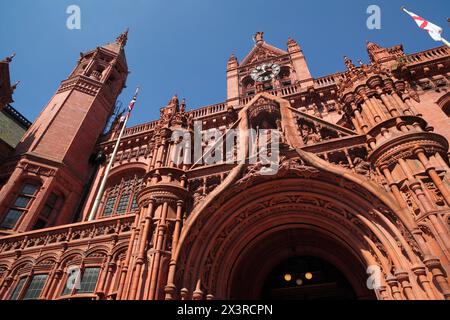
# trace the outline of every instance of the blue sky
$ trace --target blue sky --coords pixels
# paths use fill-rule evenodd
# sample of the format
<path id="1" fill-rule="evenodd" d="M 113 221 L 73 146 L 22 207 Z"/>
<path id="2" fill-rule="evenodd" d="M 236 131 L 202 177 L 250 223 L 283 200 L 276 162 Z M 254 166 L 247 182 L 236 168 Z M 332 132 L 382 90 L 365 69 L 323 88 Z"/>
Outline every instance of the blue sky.
<path id="1" fill-rule="evenodd" d="M 288 35 L 297 40 L 305 53 L 311 73 L 317 77 L 343 70 L 343 55 L 368 60 L 365 48 L 365 41 L 370 40 L 386 46 L 402 43 L 406 52 L 416 52 L 440 45 L 419 29 L 409 17 L 399 10 L 402 5 L 444 28 L 444 35 L 450 38 L 450 29 L 446 20 L 450 12 L 450 0 L 413 1 L 401 0 L 345 0 L 341 1 L 323 0 L 298 1 L 230 0 L 119 0 L 17 0 L 2 4 L 2 18 L 0 22 L 0 58 L 5 57 L 16 51 L 17 55 L 11 66 L 12 81 L 21 80 L 20 85 L 14 95 L 14 106 L 29 119 L 33 121 L 54 93 L 60 83 L 73 69 L 81 51 L 86 51 L 111 41 L 128 26 L 130 31 L 126 52 L 130 71 L 126 88 L 118 99 L 127 104 L 137 84 L 141 85 L 141 93 L 129 123 L 131 125 L 156 119 L 159 115 L 159 108 L 165 104 L 174 93 L 187 99 L 188 109 L 220 102 L 226 99 L 226 63 L 231 53 L 235 53 L 240 61 L 253 46 L 252 35 L 257 31 L 264 31 L 266 41 L 285 50 Z M 66 8 L 73 3 L 81 8 L 81 30 L 66 29 Z M 381 7 L 381 30 L 370 30 L 366 27 L 367 7 L 373 4 Z"/>

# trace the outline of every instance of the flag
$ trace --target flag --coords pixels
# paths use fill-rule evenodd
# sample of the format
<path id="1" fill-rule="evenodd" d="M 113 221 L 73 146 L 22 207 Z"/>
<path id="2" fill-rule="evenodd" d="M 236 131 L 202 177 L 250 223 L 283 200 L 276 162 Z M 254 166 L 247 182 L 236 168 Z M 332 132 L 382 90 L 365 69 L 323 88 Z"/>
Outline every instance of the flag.
<path id="1" fill-rule="evenodd" d="M 443 31 L 442 28 L 419 16 L 407 10 L 403 6 L 402 9 L 404 11 L 412 17 L 418 26 L 428 32 L 431 37 L 436 41 L 442 41 L 443 39 L 441 35 Z"/>
<path id="2" fill-rule="evenodd" d="M 133 108 L 136 101 L 139 90 L 139 86 L 136 90 L 135 94 L 128 107 L 128 116 L 127 114 L 128 118 Z"/>

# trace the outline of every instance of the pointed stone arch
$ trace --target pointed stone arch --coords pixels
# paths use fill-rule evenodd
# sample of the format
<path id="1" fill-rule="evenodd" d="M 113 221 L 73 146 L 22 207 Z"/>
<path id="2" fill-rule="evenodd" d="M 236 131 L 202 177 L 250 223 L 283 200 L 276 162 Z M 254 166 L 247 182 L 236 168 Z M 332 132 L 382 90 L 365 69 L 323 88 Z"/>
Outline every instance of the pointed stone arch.
<path id="1" fill-rule="evenodd" d="M 361 298 L 367 297 L 371 294 L 364 290 L 362 284 L 365 268 L 371 265 L 379 265 L 385 278 L 401 274 L 406 289 L 399 295 L 403 298 L 416 298 L 408 288 L 412 286 L 419 287 L 413 280 L 415 276 L 409 271 L 414 262 L 413 251 L 408 241 L 387 219 L 385 215 L 389 210 L 380 199 L 363 188 L 347 180 L 332 175 L 300 162 L 284 163 L 276 177 L 245 175 L 234 183 L 200 213 L 193 220 L 183 233 L 177 252 L 178 277 L 175 282 L 177 287 L 182 286 L 191 292 L 195 290 L 219 298 L 233 298 L 231 286 L 233 275 L 233 269 L 245 250 L 257 238 L 273 229 L 288 230 L 301 229 L 307 226 L 334 239 L 336 245 L 348 247 L 347 254 L 360 263 L 358 279 L 350 279 L 355 285 L 359 280 L 359 287 L 355 288 Z M 393 298 L 392 294 L 385 286 L 378 294 L 379 298 Z"/>

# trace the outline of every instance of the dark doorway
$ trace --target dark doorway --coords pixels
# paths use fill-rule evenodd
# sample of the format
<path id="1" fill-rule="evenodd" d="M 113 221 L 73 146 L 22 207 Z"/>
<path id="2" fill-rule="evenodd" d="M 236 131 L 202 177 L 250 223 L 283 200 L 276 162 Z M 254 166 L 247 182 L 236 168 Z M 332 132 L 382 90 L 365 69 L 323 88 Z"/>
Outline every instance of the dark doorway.
<path id="1" fill-rule="evenodd" d="M 351 300 L 356 299 L 356 295 L 351 285 L 341 272 L 331 264 L 324 260 L 310 256 L 303 256 L 288 259 L 273 269 L 267 277 L 263 288 L 262 297 L 263 300 Z"/>

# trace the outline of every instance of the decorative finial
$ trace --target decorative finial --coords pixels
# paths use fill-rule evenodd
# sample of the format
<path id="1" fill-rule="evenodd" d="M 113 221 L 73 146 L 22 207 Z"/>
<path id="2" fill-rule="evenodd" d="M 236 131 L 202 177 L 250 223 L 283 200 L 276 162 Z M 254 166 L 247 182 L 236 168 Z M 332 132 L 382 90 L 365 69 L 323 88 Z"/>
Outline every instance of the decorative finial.
<path id="1" fill-rule="evenodd" d="M 15 82 L 11 87 L 12 92 L 14 92 L 19 84 L 20 84 L 20 80 L 19 80 Z"/>
<path id="2" fill-rule="evenodd" d="M 298 44 L 293 38 L 289 37 L 288 38 L 287 44 L 288 52 L 293 52 L 301 50 L 299 45 Z"/>
<path id="3" fill-rule="evenodd" d="M 126 45 L 127 41 L 129 28 L 125 28 L 127 29 L 119 35 L 116 39 L 116 43 L 123 47 Z"/>
<path id="4" fill-rule="evenodd" d="M 253 37 L 253 41 L 257 44 L 264 41 L 263 37 L 264 33 L 265 32 L 256 32 L 254 36 Z"/>
<path id="5" fill-rule="evenodd" d="M 177 94 L 174 94 L 172 98 L 170 100 L 168 104 L 170 106 L 178 106 L 179 104 L 179 102 Z"/>
<path id="6" fill-rule="evenodd" d="M 180 110 L 181 112 L 185 112 L 186 106 L 186 100 L 187 99 L 183 98 L 180 105 Z"/>
<path id="7" fill-rule="evenodd" d="M 348 69 L 348 70 L 352 70 L 355 69 L 355 65 L 353 63 L 351 59 L 346 56 L 344 56 L 344 62 Z"/>
<path id="8" fill-rule="evenodd" d="M 366 42 L 366 46 L 367 50 L 372 50 L 381 49 L 381 47 L 377 44 L 373 42 L 367 40 Z"/>
<path id="9" fill-rule="evenodd" d="M 13 53 L 13 54 L 3 59 L 2 62 L 10 63 L 13 59 L 15 57 L 16 53 Z"/>

